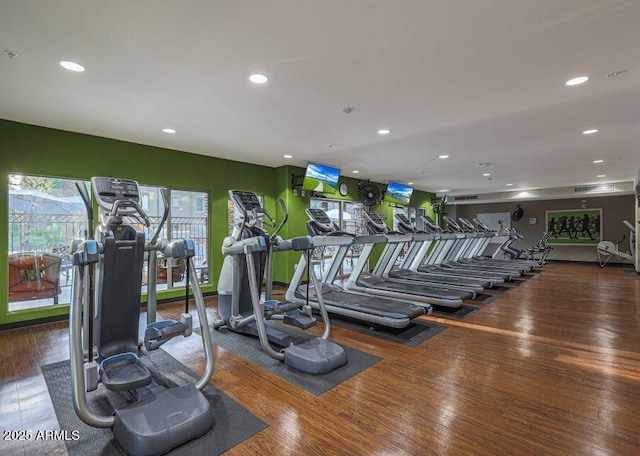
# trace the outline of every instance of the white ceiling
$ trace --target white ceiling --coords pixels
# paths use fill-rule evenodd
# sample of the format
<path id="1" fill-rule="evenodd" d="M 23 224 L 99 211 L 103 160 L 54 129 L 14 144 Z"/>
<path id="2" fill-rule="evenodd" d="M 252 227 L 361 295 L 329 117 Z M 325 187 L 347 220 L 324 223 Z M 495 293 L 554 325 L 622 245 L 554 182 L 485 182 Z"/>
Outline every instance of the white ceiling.
<path id="1" fill-rule="evenodd" d="M 632 180 L 640 167 L 640 2 L 619 0 L 368 0 L 278 1 L 138 0 L 78 1 L 3 0 L 0 10 L 0 48 L 16 52 L 16 58 L 0 55 L 0 118 L 272 166 L 287 164 L 305 165 L 308 159 L 338 166 L 346 176 L 358 168 L 358 177 L 380 181 L 414 182 L 416 188 L 457 193 L 478 193 Z M 88 68 L 85 73 L 70 73 L 57 64 L 62 59 L 77 61 Z M 255 71 L 269 75 L 271 81 L 260 87 L 246 79 Z M 566 79 L 584 74 L 591 76 L 586 85 L 565 87 Z M 580 134 L 587 127 L 601 130 L 591 137 Z M 375 132 L 384 126 L 393 132 L 384 138 Z M 163 127 L 177 128 L 175 136 L 161 133 Z M 481 162 L 496 163 L 485 170 L 476 166 Z M 614 78 L 606 75 L 624 69 L 629 71 Z M 451 156 L 446 161 L 436 158 L 443 153 Z M 491 181 L 481 174 L 491 172 Z"/>

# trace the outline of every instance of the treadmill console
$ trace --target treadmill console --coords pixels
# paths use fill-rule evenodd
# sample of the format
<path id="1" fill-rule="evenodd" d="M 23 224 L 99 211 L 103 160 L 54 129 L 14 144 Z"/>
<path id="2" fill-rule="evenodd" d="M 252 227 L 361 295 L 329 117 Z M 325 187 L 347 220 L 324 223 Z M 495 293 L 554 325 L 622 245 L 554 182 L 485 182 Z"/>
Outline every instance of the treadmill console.
<path id="1" fill-rule="evenodd" d="M 459 220 L 461 224 L 465 226 L 468 230 L 475 231 L 477 231 L 475 226 L 474 226 L 466 219 L 461 217 L 457 220 Z"/>
<path id="2" fill-rule="evenodd" d="M 395 216 L 397 220 L 400 227 L 408 232 L 414 232 L 416 231 L 409 219 L 403 214 L 395 214 Z"/>
<path id="3" fill-rule="evenodd" d="M 483 230 L 488 232 L 492 231 L 486 224 L 477 218 L 474 218 L 473 221 L 476 225 L 478 227 Z"/>
<path id="4" fill-rule="evenodd" d="M 230 190 L 229 193 L 230 197 L 238 204 L 242 206 L 247 212 L 252 210 L 256 208 L 261 208 L 261 205 L 257 195 L 254 192 L 237 190 Z"/>
<path id="5" fill-rule="evenodd" d="M 441 229 L 435 222 L 431 217 L 422 215 L 421 218 L 425 226 L 429 229 L 434 232 L 439 232 L 442 230 Z"/>
<path id="6" fill-rule="evenodd" d="M 448 228 L 453 231 L 457 232 L 461 232 L 463 230 L 462 229 L 455 220 L 447 216 L 444 216 L 443 219 L 447 225 Z"/>
<path id="7" fill-rule="evenodd" d="M 326 232 L 333 231 L 335 229 L 333 223 L 324 210 L 320 209 L 306 209 L 306 213 L 315 224 L 322 230 Z"/>
<path id="8" fill-rule="evenodd" d="M 385 223 L 382 219 L 377 213 L 371 211 L 369 212 L 365 212 L 365 214 L 371 225 L 378 230 L 383 233 L 384 233 L 389 230 Z"/>
<path id="9" fill-rule="evenodd" d="M 98 205 L 102 210 L 108 213 L 113 209 L 114 204 L 118 201 L 122 201 L 118 208 L 119 215 L 131 215 L 138 211 L 131 202 L 139 204 L 140 200 L 140 192 L 138 183 L 133 180 L 105 177 L 91 177 L 91 183 L 92 189 Z"/>

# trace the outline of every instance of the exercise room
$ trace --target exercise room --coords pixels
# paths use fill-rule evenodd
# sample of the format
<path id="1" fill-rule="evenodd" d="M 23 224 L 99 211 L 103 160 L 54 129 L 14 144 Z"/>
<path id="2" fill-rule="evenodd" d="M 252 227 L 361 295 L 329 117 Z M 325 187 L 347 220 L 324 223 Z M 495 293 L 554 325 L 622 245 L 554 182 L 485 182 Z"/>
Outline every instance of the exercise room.
<path id="1" fill-rule="evenodd" d="M 0 264 L 0 455 L 136 456 L 183 455 L 627 455 L 640 454 L 640 250 L 635 237 L 640 224 L 640 33 L 640 2 L 627 0 L 345 1 L 55 1 L 5 1 L 0 8 Z"/>

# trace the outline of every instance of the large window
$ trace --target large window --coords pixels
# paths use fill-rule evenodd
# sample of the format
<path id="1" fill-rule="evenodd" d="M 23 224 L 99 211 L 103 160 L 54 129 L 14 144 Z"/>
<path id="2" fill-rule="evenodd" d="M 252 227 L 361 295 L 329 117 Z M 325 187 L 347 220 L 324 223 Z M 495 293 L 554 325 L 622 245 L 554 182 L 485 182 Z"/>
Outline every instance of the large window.
<path id="1" fill-rule="evenodd" d="M 8 289 L 9 311 L 14 311 L 70 303 L 73 270 L 71 252 L 74 239 L 86 238 L 87 225 L 86 210 L 74 184 L 78 180 L 13 174 L 9 176 L 8 259 Z M 170 215 L 160 237 L 174 240 L 189 237 L 193 239 L 196 247 L 196 272 L 201 283 L 209 283 L 208 256 L 208 193 L 169 189 Z M 159 258 L 157 272 L 158 290 L 185 285 L 185 263 L 168 258 Z M 163 214 L 163 206 L 159 187 L 141 186 L 141 205 L 152 220 L 152 227 L 146 230 L 146 236 L 150 240 Z M 148 273 L 146 261 L 143 276 L 143 292 L 145 292 Z M 126 223 L 140 223 L 132 219 Z M 88 187 L 89 181 L 83 181 Z"/>
<path id="2" fill-rule="evenodd" d="M 321 198 L 311 198 L 310 203 L 310 208 L 315 209 L 323 209 L 331 220 L 337 223 L 341 228 L 341 230 L 357 235 L 362 235 L 366 234 L 365 217 L 364 213 L 366 209 L 362 203 L 349 201 L 337 200 L 332 200 Z M 322 275 L 332 260 L 337 249 L 334 247 L 322 247 L 314 250 L 314 266 L 318 275 Z M 362 250 L 362 245 L 352 245 L 346 255 L 342 265 L 340 274 L 345 275 L 350 274 Z"/>
<path id="3" fill-rule="evenodd" d="M 8 198 L 9 204 L 8 227 L 8 311 L 14 311 L 69 303 L 71 292 L 71 275 L 72 271 L 71 250 L 73 240 L 85 236 L 87 224 L 85 208 L 75 186 L 76 180 L 57 178 L 11 174 L 9 178 Z"/>
<path id="4" fill-rule="evenodd" d="M 168 189 L 169 193 L 170 209 L 169 217 L 162 230 L 161 237 L 172 241 L 189 237 L 194 241 L 196 248 L 196 254 L 194 261 L 196 268 L 196 272 L 201 283 L 209 283 L 208 246 L 208 193 L 202 192 Z M 185 265 L 184 260 L 175 260 L 171 258 L 163 258 L 159 256 L 156 274 L 158 290 L 184 287 L 186 282 Z M 141 186 L 143 208 L 151 218 L 152 226 L 147 232 L 147 238 L 151 237 L 155 231 L 162 217 L 164 208 L 161 197 L 160 187 L 146 186 Z M 146 263 L 143 275 L 143 292 L 146 291 L 146 278 L 149 276 Z"/>

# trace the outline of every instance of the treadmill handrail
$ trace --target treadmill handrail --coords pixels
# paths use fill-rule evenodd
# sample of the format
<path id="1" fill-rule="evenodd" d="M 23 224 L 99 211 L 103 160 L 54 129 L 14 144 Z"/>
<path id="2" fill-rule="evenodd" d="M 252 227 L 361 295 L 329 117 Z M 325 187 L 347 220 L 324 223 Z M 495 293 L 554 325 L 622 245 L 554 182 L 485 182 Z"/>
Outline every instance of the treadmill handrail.
<path id="1" fill-rule="evenodd" d="M 354 238 L 353 243 L 357 245 L 364 244 L 373 244 L 386 243 L 388 238 L 384 235 L 378 235 L 366 235 L 358 236 Z"/>

